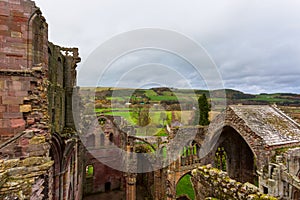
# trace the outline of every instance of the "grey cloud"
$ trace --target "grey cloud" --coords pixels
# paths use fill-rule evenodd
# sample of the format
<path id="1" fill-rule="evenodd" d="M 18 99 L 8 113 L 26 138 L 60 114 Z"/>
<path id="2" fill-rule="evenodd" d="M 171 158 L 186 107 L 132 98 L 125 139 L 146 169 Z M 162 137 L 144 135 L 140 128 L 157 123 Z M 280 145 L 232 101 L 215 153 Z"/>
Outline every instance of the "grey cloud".
<path id="1" fill-rule="evenodd" d="M 49 24 L 50 34 L 50 39 L 54 42 L 64 46 L 78 46 L 84 62 L 97 46 L 114 35 L 137 28 L 150 27 L 169 29 L 182 33 L 195 40 L 205 48 L 216 64 L 224 80 L 225 86 L 251 93 L 268 92 L 295 92 L 300 93 L 298 77 L 300 76 L 300 15 L 299 10 L 300 2 L 291 0 L 283 1 L 266 0 L 262 1 L 256 0 L 227 0 L 221 1 L 215 0 L 209 1 L 155 0 L 151 1 L 137 0 L 122 1 L 118 0 L 103 1 L 99 0 L 84 1 L 80 0 L 53 0 L 49 1 L 37 0 L 37 5 L 40 6 Z M 115 71 L 106 77 L 107 83 L 114 78 L 114 73 L 120 74 L 125 72 L 126 66 L 134 66 L 153 61 L 173 67 L 189 78 L 189 82 L 195 87 L 205 87 L 203 79 L 193 72 L 191 66 L 181 60 L 164 54 L 158 55 L 145 54 L 144 57 L 133 55 L 127 57 L 114 66 Z M 185 49 L 190 55 L 197 56 L 193 49 Z M 138 80 L 133 79 L 131 84 L 137 84 Z"/>

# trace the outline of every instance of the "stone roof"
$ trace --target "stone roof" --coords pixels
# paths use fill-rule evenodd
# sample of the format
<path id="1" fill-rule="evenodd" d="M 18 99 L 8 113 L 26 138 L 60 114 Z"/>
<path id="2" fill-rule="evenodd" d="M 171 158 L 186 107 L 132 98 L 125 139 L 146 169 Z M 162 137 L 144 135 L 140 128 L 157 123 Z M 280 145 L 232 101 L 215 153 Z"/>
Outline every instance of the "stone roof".
<path id="1" fill-rule="evenodd" d="M 230 107 L 238 117 L 242 119 L 251 130 L 264 140 L 267 146 L 283 145 L 285 144 L 300 143 L 300 125 L 298 124 L 280 110 L 275 106 L 261 105 L 232 105 L 228 107 Z"/>

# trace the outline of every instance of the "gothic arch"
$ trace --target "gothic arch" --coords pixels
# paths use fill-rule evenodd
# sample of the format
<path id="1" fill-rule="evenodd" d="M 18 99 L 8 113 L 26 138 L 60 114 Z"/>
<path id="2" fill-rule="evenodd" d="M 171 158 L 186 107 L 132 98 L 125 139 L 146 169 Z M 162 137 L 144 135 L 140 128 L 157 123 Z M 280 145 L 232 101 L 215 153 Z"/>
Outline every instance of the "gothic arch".
<path id="1" fill-rule="evenodd" d="M 220 143 L 224 142 L 225 137 L 220 137 L 222 136 L 222 132 L 224 132 L 224 128 L 230 128 L 238 134 L 244 141 L 248 146 L 252 152 L 256 159 L 258 154 L 259 156 L 260 152 L 260 148 L 259 150 L 253 143 L 249 141 L 253 139 L 247 139 L 249 138 L 248 136 L 244 137 L 246 135 L 242 133 L 246 132 L 245 131 L 238 128 L 238 125 L 237 125 L 230 123 L 225 123 L 224 126 L 216 131 L 214 132 L 219 133 L 221 133 L 217 143 L 214 147 L 214 150 L 216 149 L 215 147 L 219 145 Z"/>
<path id="2" fill-rule="evenodd" d="M 57 188 L 60 189 L 61 185 L 60 178 L 60 174 L 62 169 L 61 163 L 63 156 L 63 144 L 62 139 L 57 133 L 53 133 L 50 144 L 51 148 L 50 149 L 50 157 L 54 160 L 53 171 L 53 194 L 55 200 L 60 198 L 60 194 L 59 190 L 58 193 L 56 190 Z"/>
<path id="3" fill-rule="evenodd" d="M 265 149 L 266 143 L 261 137 L 251 130 L 251 129 L 244 120 L 239 117 L 231 108 L 227 108 L 227 110 L 223 112 L 223 113 L 219 115 L 212 121 L 210 125 L 209 130 L 212 134 L 213 135 L 218 137 L 218 135 L 221 136 L 221 135 L 223 131 L 224 127 L 231 127 L 234 131 L 240 135 L 240 136 L 250 149 L 252 152 L 256 163 L 255 163 L 258 169 L 262 169 L 264 167 L 263 166 L 267 165 L 267 156 L 268 156 Z M 214 145 L 214 147 L 211 152 L 210 155 L 215 153 L 216 149 L 220 144 L 222 139 L 221 137 L 217 138 L 217 144 Z"/>
<path id="4" fill-rule="evenodd" d="M 182 174 L 176 179 L 175 184 L 175 186 L 176 188 L 179 182 L 183 177 L 187 175 L 191 175 L 191 171 L 193 170 L 188 170 L 190 171 L 187 171 Z"/>
<path id="5" fill-rule="evenodd" d="M 224 126 L 222 129 L 221 134 L 217 143 L 214 147 L 212 153 L 214 157 L 218 149 L 221 148 L 225 151 L 226 155 L 226 167 L 228 175 L 232 178 L 237 180 L 241 182 L 247 182 L 254 183 L 256 178 L 255 174 L 256 168 L 255 159 L 256 161 L 256 156 L 255 151 L 251 147 L 247 141 L 236 129 L 231 126 Z"/>
<path id="6" fill-rule="evenodd" d="M 73 155 L 75 155 L 75 148 L 74 150 L 75 141 L 72 141 L 68 143 L 64 150 L 63 157 L 64 159 L 62 161 L 62 171 L 65 171 L 66 169 L 66 168 L 71 160 Z"/>

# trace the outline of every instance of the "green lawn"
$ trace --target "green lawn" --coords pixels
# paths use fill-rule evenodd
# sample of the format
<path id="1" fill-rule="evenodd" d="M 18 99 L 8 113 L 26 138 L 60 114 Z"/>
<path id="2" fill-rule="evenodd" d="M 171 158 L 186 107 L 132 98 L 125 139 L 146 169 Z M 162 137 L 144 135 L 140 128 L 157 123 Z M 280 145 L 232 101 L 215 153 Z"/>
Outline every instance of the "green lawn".
<path id="1" fill-rule="evenodd" d="M 177 185 L 176 189 L 176 193 L 177 197 L 181 195 L 186 194 L 190 199 L 194 200 L 195 198 L 195 192 L 194 192 L 192 184 L 190 180 L 191 176 L 191 175 L 188 174 L 186 175 L 182 178 L 180 180 Z"/>

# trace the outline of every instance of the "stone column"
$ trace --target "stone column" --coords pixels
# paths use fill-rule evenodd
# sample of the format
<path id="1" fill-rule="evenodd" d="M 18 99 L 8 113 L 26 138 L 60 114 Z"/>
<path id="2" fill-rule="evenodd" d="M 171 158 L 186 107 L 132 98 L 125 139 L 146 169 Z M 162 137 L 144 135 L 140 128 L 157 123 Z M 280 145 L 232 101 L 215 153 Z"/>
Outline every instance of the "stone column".
<path id="1" fill-rule="evenodd" d="M 63 200 L 64 190 L 64 173 L 61 172 L 59 175 L 59 180 L 60 178 L 59 185 L 59 199 L 62 200 Z"/>
<path id="2" fill-rule="evenodd" d="M 169 171 L 167 172 L 166 189 L 166 194 L 167 200 L 176 200 L 176 172 Z"/>
<path id="3" fill-rule="evenodd" d="M 193 146 L 190 146 L 189 149 L 190 153 L 189 158 L 189 163 L 190 165 L 193 164 L 193 158 L 194 154 L 193 150 Z"/>
<path id="4" fill-rule="evenodd" d="M 136 200 L 136 179 L 137 173 L 136 175 L 137 165 L 137 160 L 136 155 L 133 154 L 135 149 L 134 146 L 134 141 L 133 139 L 129 139 L 127 146 L 126 144 L 127 156 L 126 154 L 127 173 L 125 174 L 126 186 L 126 200 Z"/>
<path id="5" fill-rule="evenodd" d="M 162 171 L 158 170 L 154 172 L 154 200 L 160 200 L 161 198 L 161 190 L 160 192 L 161 185 L 161 172 Z"/>
<path id="6" fill-rule="evenodd" d="M 126 200 L 136 200 L 136 174 L 128 174 L 126 177 Z"/>

